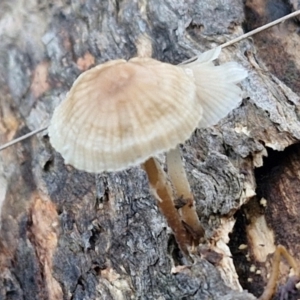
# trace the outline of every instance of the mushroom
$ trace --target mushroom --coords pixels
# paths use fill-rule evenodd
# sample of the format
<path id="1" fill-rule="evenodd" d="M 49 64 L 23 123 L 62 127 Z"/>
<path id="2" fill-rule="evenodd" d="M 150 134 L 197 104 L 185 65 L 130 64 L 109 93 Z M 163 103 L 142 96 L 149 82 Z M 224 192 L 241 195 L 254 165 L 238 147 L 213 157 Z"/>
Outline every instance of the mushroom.
<path id="1" fill-rule="evenodd" d="M 65 162 L 81 170 L 98 173 L 105 171 L 119 171 L 142 163 L 148 176 L 151 189 L 161 209 L 174 233 L 181 250 L 186 253 L 186 247 L 188 236 L 181 224 L 180 218 L 174 207 L 172 194 L 166 175 L 155 158 L 160 153 L 167 152 L 167 163 L 171 180 L 177 196 L 190 200 L 189 205 L 182 209 L 182 220 L 195 232 L 197 237 L 204 234 L 194 207 L 192 194 L 184 170 L 177 145 L 186 141 L 197 127 L 216 122 L 234 108 L 241 99 L 241 89 L 234 84 L 247 77 L 247 72 L 236 63 L 227 63 L 217 67 L 211 62 L 220 55 L 221 48 L 217 48 L 204 53 L 194 62 L 179 66 L 163 63 L 151 58 L 135 58 L 128 60 L 113 60 L 97 66 L 81 74 L 74 83 L 66 98 L 55 110 L 48 130 L 51 144 L 63 157 Z"/>
<path id="2" fill-rule="evenodd" d="M 168 172 L 175 191 L 175 199 L 180 199 L 183 205 L 179 209 L 183 223 L 188 231 L 191 235 L 193 239 L 194 244 L 198 245 L 200 240 L 205 237 L 205 232 L 199 220 L 195 207 L 194 202 L 194 198 L 192 193 L 190 187 L 183 164 L 181 159 L 180 152 L 178 145 L 176 148 L 168 151 L 166 156 L 167 162 Z"/>
<path id="3" fill-rule="evenodd" d="M 242 98 L 240 89 L 236 84 L 247 76 L 247 72 L 237 62 L 230 62 L 219 66 L 215 66 L 212 61 L 218 58 L 221 51 L 221 47 L 208 51 L 200 55 L 197 60 L 191 63 L 179 65 L 188 72 L 192 73 L 194 77 L 196 86 L 196 94 L 197 100 L 203 111 L 202 116 L 199 121 L 198 128 L 204 128 L 215 124 L 232 110 Z M 192 194 L 181 159 L 179 148 L 177 147 L 169 151 L 166 157 L 167 159 L 168 171 L 175 189 L 177 198 L 181 198 L 185 204 L 180 210 L 182 219 L 186 225 L 187 228 L 192 235 L 196 243 L 203 237 L 204 233 L 199 221 L 195 208 Z"/>
<path id="4" fill-rule="evenodd" d="M 257 299 L 262 300 L 268 300 L 272 299 L 276 289 L 279 275 L 280 271 L 280 260 L 282 255 L 293 270 L 293 276 L 291 276 L 285 286 L 282 287 L 280 292 L 281 296 L 280 299 L 287 299 L 289 292 L 293 292 L 296 286 L 300 279 L 300 271 L 298 266 L 298 262 L 296 260 L 283 245 L 278 245 L 274 253 L 273 257 L 272 266 L 272 270 L 267 285 L 264 290 L 263 294 Z"/>

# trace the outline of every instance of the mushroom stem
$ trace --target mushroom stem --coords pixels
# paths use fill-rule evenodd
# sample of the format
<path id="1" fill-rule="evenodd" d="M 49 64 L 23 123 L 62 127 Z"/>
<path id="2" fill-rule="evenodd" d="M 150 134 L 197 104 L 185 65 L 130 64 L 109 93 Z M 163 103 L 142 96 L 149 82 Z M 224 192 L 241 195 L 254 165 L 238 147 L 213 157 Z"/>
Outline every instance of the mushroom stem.
<path id="1" fill-rule="evenodd" d="M 272 268 L 271 276 L 270 277 L 266 287 L 263 293 L 259 298 L 259 300 L 268 300 L 272 299 L 272 297 L 275 291 L 280 270 L 279 269 L 281 256 L 283 256 L 287 261 L 290 266 L 294 271 L 296 277 L 299 278 L 300 275 L 298 266 L 296 261 L 291 255 L 285 247 L 281 245 L 278 245 L 275 252 L 273 257 Z"/>
<path id="2" fill-rule="evenodd" d="M 194 241 L 199 244 L 201 238 L 205 237 L 205 232 L 199 220 L 195 207 L 194 202 L 194 198 L 192 193 L 190 187 L 183 164 L 181 157 L 180 151 L 178 145 L 176 148 L 169 151 L 166 156 L 167 162 L 168 172 L 175 191 L 176 198 L 182 200 L 184 204 L 179 210 L 183 221 L 186 225 L 187 228 L 193 237 Z"/>
<path id="3" fill-rule="evenodd" d="M 166 175 L 160 165 L 155 158 L 149 158 L 143 165 L 148 177 L 151 191 L 157 200 L 158 206 L 165 217 L 175 236 L 177 242 L 180 248 L 183 253 L 188 254 L 187 244 L 190 244 L 190 241 L 186 231 L 181 221 L 179 214 L 174 205 L 172 191 Z"/>

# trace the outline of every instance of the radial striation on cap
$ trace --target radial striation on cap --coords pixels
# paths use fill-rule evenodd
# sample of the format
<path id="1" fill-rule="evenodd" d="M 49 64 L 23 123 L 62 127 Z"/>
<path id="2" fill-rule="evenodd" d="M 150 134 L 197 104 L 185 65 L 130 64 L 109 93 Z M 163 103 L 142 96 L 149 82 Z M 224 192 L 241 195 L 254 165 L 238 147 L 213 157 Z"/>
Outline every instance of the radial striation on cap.
<path id="1" fill-rule="evenodd" d="M 232 110 L 237 107 L 242 98 L 242 91 L 236 83 L 240 82 L 248 76 L 248 72 L 239 64 L 236 62 L 227 62 L 221 65 L 215 66 L 213 62 L 220 55 L 221 47 L 217 47 L 201 54 L 196 61 L 186 64 L 179 65 L 180 67 L 190 71 L 193 75 L 195 79 L 197 100 L 203 111 L 203 115 L 199 123 L 198 127 L 206 127 L 214 125 L 219 122 L 219 120 L 223 118 Z"/>
<path id="2" fill-rule="evenodd" d="M 135 58 L 128 61 L 120 60 L 111 61 L 97 66 L 80 75 L 73 85 L 65 100 L 55 109 L 49 129 L 50 142 L 63 157 L 66 163 L 70 164 L 81 170 L 99 173 L 105 171 L 118 171 L 143 162 L 148 158 L 175 147 L 189 138 L 201 119 L 202 110 L 197 101 L 195 80 L 193 75 L 188 70 L 149 58 Z"/>

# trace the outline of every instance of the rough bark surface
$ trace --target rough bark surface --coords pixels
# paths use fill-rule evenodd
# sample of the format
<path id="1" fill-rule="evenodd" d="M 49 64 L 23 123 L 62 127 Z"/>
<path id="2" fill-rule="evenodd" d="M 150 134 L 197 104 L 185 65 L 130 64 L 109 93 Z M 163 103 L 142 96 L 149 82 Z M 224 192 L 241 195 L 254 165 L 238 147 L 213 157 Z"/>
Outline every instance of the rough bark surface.
<path id="1" fill-rule="evenodd" d="M 245 94 L 242 104 L 214 127 L 198 130 L 181 148 L 197 207 L 197 211 L 207 233 L 210 251 L 205 252 L 204 245 L 195 250 L 193 265 L 185 261 L 176 244 L 175 240 L 149 191 L 145 174 L 139 166 L 123 172 L 95 175 L 78 171 L 64 164 L 60 155 L 51 147 L 46 132 L 0 152 L 0 201 L 1 207 L 0 256 L 0 299 L 252 299 L 256 297 L 241 288 L 247 289 L 257 297 L 261 294 L 271 267 L 269 258 L 278 243 L 282 243 L 299 260 L 299 215 L 298 211 L 299 149 L 297 145 L 284 149 L 300 140 L 298 65 L 300 61 L 296 50 L 300 40 L 296 20 L 291 20 L 254 38 L 224 49 L 219 61 L 236 60 L 247 68 L 250 77 L 241 84 Z M 54 108 L 63 98 L 78 75 L 93 65 L 117 58 L 129 59 L 144 50 L 154 58 L 175 64 L 224 42 L 243 33 L 242 28 L 250 29 L 285 14 L 298 7 L 296 1 L 255 1 L 221 0 L 186 1 L 182 0 L 104 1 L 68 1 L 7 0 L 0 2 L 0 140 L 2 144 L 48 123 Z M 286 283 L 288 268 L 283 266 L 282 284 Z M 250 267 L 253 263 L 261 272 L 251 272 Z M 267 199 L 267 206 L 261 205 L 261 198 Z M 264 233 L 263 242 L 259 239 L 260 231 Z M 241 251 L 240 243 L 249 246 Z M 269 152 L 271 160 L 263 159 Z"/>

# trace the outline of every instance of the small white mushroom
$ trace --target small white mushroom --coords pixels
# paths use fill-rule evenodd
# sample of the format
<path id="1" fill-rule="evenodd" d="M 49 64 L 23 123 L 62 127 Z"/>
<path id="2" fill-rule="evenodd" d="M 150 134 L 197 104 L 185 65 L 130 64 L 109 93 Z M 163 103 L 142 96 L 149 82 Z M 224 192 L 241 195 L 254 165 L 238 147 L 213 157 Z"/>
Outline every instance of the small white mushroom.
<path id="1" fill-rule="evenodd" d="M 186 141 L 198 126 L 208 126 L 215 123 L 237 105 L 241 98 L 241 89 L 235 84 L 247 76 L 247 72 L 236 63 L 229 63 L 216 67 L 212 62 L 220 53 L 221 49 L 217 48 L 202 54 L 195 62 L 179 66 L 163 63 L 150 58 L 134 58 L 128 61 L 122 60 L 111 61 L 97 66 L 83 73 L 74 83 L 66 98 L 55 110 L 48 130 L 51 144 L 62 155 L 66 162 L 81 170 L 98 173 L 105 171 L 119 171 L 143 163 L 149 178 L 152 191 L 159 201 L 170 201 L 158 194 L 159 186 L 165 181 L 154 157 L 163 152 L 167 152 L 168 171 L 177 196 L 186 199 L 190 199 L 190 204 L 181 209 L 182 219 L 197 237 L 203 236 L 204 232 L 195 210 L 193 198 L 185 173 L 177 145 Z M 166 209 L 167 205 L 159 205 L 168 220 L 173 224 L 173 232 L 182 232 L 182 228 L 178 227 L 179 214 L 173 211 L 172 218 Z M 182 249 L 185 238 L 177 238 Z M 152 178 L 156 178 L 159 182 L 154 182 Z M 153 172 L 157 173 L 154 177 Z"/>
<path id="2" fill-rule="evenodd" d="M 167 152 L 167 162 L 168 172 L 170 176 L 171 181 L 175 190 L 175 197 L 178 199 L 182 198 L 182 200 L 185 204 L 180 210 L 182 220 L 186 225 L 193 238 L 195 243 L 198 244 L 201 238 L 203 238 L 205 234 L 204 230 L 200 222 L 195 208 L 193 195 L 191 191 L 189 183 L 187 179 L 186 173 L 183 165 L 178 147 Z"/>
<path id="3" fill-rule="evenodd" d="M 128 61 L 122 60 L 111 61 L 95 67 L 84 73 L 76 80 L 67 97 L 55 110 L 48 130 L 51 143 L 56 150 L 61 153 L 66 163 L 70 164 L 81 170 L 98 173 L 105 171 L 118 171 L 144 162 L 148 158 L 168 150 L 189 138 L 201 118 L 201 109 L 196 100 L 196 88 L 193 79 L 181 68 L 149 58 L 134 58 Z"/>
<path id="4" fill-rule="evenodd" d="M 51 143 L 56 150 L 61 153 L 66 163 L 70 164 L 81 170 L 98 173 L 105 171 L 118 171 L 142 163 L 148 158 L 169 150 L 188 139 L 197 126 L 208 126 L 216 123 L 238 104 L 241 99 L 241 89 L 235 84 L 246 77 L 247 73 L 241 66 L 233 62 L 218 66 L 214 66 L 212 60 L 216 59 L 220 53 L 221 49 L 217 48 L 203 54 L 194 62 L 185 65 L 177 66 L 160 62 L 150 58 L 134 58 L 128 61 L 122 60 L 110 61 L 95 67 L 81 74 L 74 83 L 66 98 L 55 110 L 48 130 Z"/>

